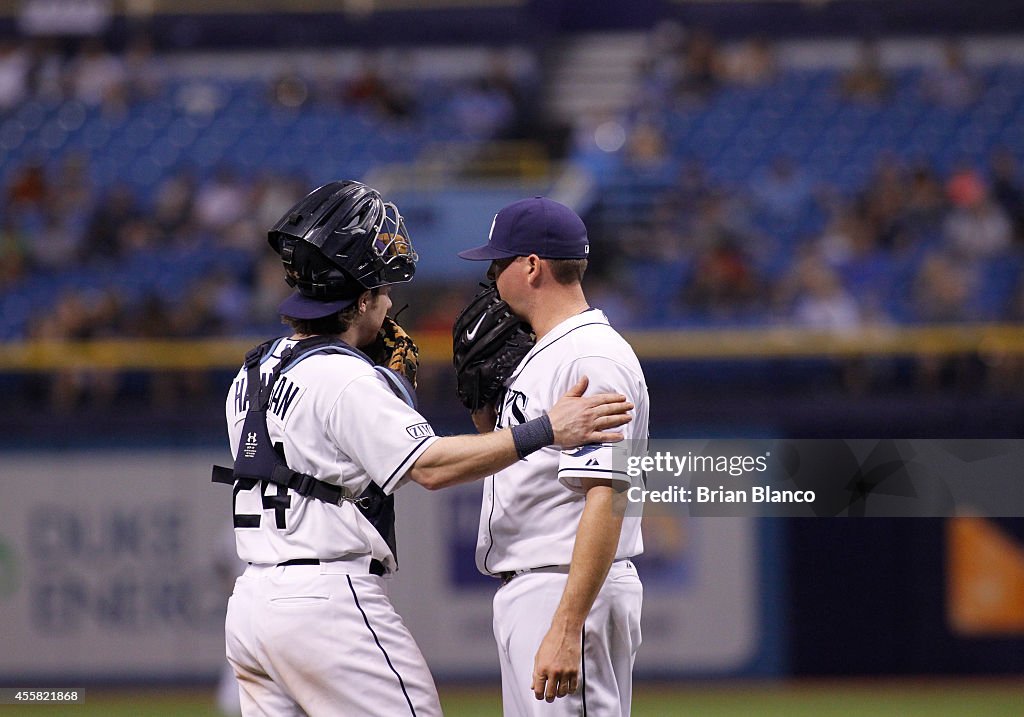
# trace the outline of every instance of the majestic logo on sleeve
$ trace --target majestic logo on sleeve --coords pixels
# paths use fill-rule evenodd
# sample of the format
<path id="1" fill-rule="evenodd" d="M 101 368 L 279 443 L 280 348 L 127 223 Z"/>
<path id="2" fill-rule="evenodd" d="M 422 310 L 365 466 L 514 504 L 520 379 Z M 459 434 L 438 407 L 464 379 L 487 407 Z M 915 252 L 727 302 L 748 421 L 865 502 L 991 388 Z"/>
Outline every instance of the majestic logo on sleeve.
<path id="1" fill-rule="evenodd" d="M 427 421 L 406 427 L 407 433 L 414 439 L 423 439 L 434 435 L 434 431 Z"/>

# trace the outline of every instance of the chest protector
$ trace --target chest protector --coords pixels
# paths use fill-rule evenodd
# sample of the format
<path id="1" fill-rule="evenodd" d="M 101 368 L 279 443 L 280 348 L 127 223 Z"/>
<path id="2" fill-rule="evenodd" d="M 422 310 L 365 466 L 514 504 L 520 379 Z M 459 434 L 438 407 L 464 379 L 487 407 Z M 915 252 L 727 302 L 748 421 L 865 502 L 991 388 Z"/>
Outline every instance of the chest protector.
<path id="1" fill-rule="evenodd" d="M 260 369 L 263 360 L 278 340 L 268 341 L 250 350 L 245 356 L 247 413 L 243 423 L 241 444 L 238 448 L 233 468 L 213 465 L 212 482 L 236 485 L 242 490 L 252 489 L 259 481 L 267 481 L 287 488 L 302 496 L 336 504 L 352 502 L 381 535 L 396 556 L 394 496 L 386 494 L 374 481 L 359 495 L 352 494 L 342 487 L 290 469 L 282 458 L 282 452 L 272 443 L 267 425 L 267 412 L 274 386 L 280 375 L 302 360 L 316 354 L 341 354 L 361 359 L 372 365 L 372 361 L 363 353 L 336 338 L 328 336 L 316 336 L 299 341 L 282 351 L 281 359 L 264 382 Z M 415 409 L 415 394 L 410 384 L 400 375 L 384 367 L 374 366 L 397 396 Z M 238 523 L 247 516 L 235 516 L 235 527 L 249 527 Z"/>

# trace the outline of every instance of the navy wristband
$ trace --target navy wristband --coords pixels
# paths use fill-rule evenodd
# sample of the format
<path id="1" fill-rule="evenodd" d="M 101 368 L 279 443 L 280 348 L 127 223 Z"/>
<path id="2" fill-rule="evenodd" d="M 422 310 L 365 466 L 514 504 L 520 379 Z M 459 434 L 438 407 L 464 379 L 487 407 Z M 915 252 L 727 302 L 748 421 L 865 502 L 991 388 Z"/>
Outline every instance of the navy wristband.
<path id="1" fill-rule="evenodd" d="M 510 428 L 517 454 L 521 459 L 538 450 L 554 443 L 554 437 L 553 428 L 549 416 L 545 412 L 542 416 Z"/>

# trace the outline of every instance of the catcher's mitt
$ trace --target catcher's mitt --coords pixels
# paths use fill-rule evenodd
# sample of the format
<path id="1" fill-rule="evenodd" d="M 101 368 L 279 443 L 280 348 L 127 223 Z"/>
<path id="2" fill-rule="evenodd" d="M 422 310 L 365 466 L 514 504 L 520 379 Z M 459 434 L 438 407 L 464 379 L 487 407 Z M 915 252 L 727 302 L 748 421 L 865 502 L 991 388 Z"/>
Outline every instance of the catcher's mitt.
<path id="1" fill-rule="evenodd" d="M 416 379 L 419 364 L 418 348 L 409 335 L 392 317 L 385 316 L 383 323 L 374 341 L 361 349 L 378 365 L 384 366 L 404 376 L 415 389 Z"/>
<path id="2" fill-rule="evenodd" d="M 498 295 L 496 287 L 492 284 L 477 294 L 456 319 L 453 326 L 453 361 L 457 376 L 457 391 L 460 401 L 468 408 L 474 411 L 495 401 L 511 373 L 534 344 L 535 339 L 529 326 L 517 318 Z"/>

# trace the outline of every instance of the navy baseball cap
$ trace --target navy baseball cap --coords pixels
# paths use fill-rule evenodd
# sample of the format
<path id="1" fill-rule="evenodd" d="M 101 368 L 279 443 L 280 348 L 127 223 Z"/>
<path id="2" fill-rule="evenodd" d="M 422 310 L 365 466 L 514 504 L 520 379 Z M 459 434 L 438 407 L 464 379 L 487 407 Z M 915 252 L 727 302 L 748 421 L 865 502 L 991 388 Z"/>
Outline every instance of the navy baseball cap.
<path id="1" fill-rule="evenodd" d="M 281 315 L 297 319 L 310 320 L 329 316 L 351 306 L 359 296 L 333 300 L 320 300 L 303 295 L 300 291 L 296 290 L 280 304 L 278 310 Z"/>
<path id="2" fill-rule="evenodd" d="M 547 198 L 538 196 L 533 198 L 521 200 L 506 206 L 497 213 L 492 224 L 487 244 L 457 253 L 460 258 L 471 260 L 492 260 L 535 254 L 544 259 L 582 259 L 588 257 L 589 245 L 586 228 L 581 218 L 569 207 Z"/>

